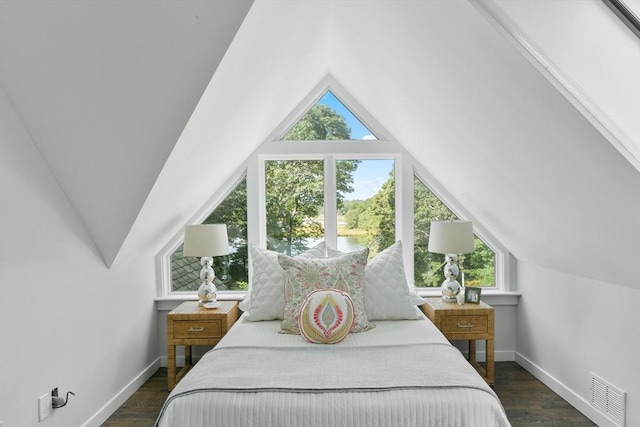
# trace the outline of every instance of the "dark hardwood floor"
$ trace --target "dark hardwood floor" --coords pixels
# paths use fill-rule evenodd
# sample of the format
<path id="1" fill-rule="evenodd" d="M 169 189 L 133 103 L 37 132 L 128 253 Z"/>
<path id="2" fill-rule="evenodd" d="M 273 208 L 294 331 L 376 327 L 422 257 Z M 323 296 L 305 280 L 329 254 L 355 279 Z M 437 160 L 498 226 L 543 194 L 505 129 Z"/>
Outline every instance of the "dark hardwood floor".
<path id="1" fill-rule="evenodd" d="M 597 426 L 595 424 L 527 371 L 514 362 L 500 362 L 496 364 L 494 390 L 499 397 L 513 427 L 578 427 Z"/>
<path id="2" fill-rule="evenodd" d="M 500 398 L 513 427 L 577 427 L 596 426 L 592 422 L 551 390 L 514 362 L 498 362 L 496 366 L 495 384 L 494 389 Z M 168 394 L 167 385 L 167 368 L 161 368 L 121 407 L 104 423 L 101 427 L 142 427 L 153 426 L 157 416 Z"/>

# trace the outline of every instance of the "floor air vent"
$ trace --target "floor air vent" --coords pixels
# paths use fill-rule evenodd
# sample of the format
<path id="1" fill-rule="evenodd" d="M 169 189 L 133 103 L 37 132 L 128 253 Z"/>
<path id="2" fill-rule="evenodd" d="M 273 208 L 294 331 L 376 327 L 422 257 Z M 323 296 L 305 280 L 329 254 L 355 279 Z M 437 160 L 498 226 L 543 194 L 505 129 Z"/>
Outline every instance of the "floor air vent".
<path id="1" fill-rule="evenodd" d="M 625 397 L 626 393 L 618 389 L 592 373 L 591 386 L 591 405 L 605 415 L 619 426 L 623 427 L 625 423 Z"/>

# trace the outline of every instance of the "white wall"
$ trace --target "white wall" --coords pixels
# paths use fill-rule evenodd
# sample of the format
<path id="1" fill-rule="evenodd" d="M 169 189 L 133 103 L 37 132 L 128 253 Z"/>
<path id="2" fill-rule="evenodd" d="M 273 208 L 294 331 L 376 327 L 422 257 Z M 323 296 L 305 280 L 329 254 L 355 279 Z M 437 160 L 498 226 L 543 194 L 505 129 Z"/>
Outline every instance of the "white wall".
<path id="1" fill-rule="evenodd" d="M 4 427 L 100 425 L 113 406 L 119 406 L 124 396 L 157 367 L 158 332 L 155 305 L 155 268 L 153 257 L 136 260 L 135 264 L 118 266 L 107 269 L 95 245 L 33 143 L 3 91 L 0 95 L 0 334 L 0 418 Z M 56 410 L 43 423 L 38 423 L 38 398 L 56 387 L 63 393 L 70 390 L 76 393 L 66 407 Z"/>
<path id="2" fill-rule="evenodd" d="M 622 144 L 621 152 L 637 165 L 640 160 L 640 81 L 640 40 L 601 0 L 556 1 L 522 0 L 518 1 L 496 0 L 497 4 L 510 18 L 516 30 L 525 34 L 528 49 L 532 49 L 549 69 L 567 88 Z"/>
<path id="3" fill-rule="evenodd" d="M 590 388 L 591 372 L 620 389 L 627 392 L 627 426 L 640 426 L 640 372 L 638 368 L 640 351 L 640 282 L 622 285 L 597 281 L 546 269 L 522 261 L 518 265 L 518 283 L 522 296 L 517 310 L 518 318 L 517 361 L 557 392 L 570 403 L 602 426 L 612 425 L 590 407 Z M 627 262 L 638 262 L 629 258 Z M 624 251 L 620 251 L 621 256 L 625 256 Z"/>

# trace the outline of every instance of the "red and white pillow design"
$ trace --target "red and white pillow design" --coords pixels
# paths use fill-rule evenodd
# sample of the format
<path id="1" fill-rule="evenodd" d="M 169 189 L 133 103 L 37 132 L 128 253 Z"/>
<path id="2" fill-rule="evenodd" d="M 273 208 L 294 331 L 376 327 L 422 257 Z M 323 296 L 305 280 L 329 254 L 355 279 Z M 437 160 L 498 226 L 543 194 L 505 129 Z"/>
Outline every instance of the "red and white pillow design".
<path id="1" fill-rule="evenodd" d="M 307 340 L 313 343 L 326 344 L 334 344 L 340 342 L 345 339 L 351 330 L 355 321 L 355 311 L 353 301 L 347 293 L 336 289 L 326 289 L 313 291 L 307 296 L 301 305 L 298 320 L 298 327 L 301 335 Z"/>

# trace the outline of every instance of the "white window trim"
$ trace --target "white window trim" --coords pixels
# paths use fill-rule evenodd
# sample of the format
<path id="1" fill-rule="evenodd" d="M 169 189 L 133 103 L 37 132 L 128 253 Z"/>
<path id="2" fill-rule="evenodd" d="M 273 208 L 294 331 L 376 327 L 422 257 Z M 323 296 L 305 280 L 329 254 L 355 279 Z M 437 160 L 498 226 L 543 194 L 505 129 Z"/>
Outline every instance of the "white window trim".
<path id="1" fill-rule="evenodd" d="M 395 211 L 396 219 L 396 238 L 403 241 L 405 268 L 408 281 L 412 284 L 414 279 L 413 260 L 414 227 L 413 216 L 413 180 L 415 175 L 460 218 L 471 220 L 474 224 L 474 231 L 495 253 L 495 287 L 487 287 L 486 291 L 510 292 L 510 253 L 467 211 L 457 203 L 446 189 L 442 186 L 406 152 L 401 152 L 395 144 L 378 140 L 369 142 L 357 142 L 359 150 L 354 150 L 354 141 L 307 142 L 297 145 L 282 141 L 275 142 L 260 148 L 270 152 L 262 153 L 260 149 L 247 160 L 247 168 L 243 168 L 222 187 L 226 191 L 219 191 L 192 218 L 189 224 L 201 223 L 210 213 L 235 187 L 246 174 L 247 178 L 247 215 L 248 243 L 266 247 L 266 213 L 264 180 L 265 162 L 269 160 L 324 160 L 326 165 L 334 165 L 336 160 L 356 160 L 393 159 L 395 171 L 396 201 Z M 182 229 L 165 247 L 158 257 L 159 274 L 161 286 L 157 295 L 164 296 L 196 293 L 175 292 L 171 291 L 171 275 L 170 256 L 181 244 L 183 238 Z M 336 230 L 333 223 L 335 210 L 335 192 L 326 186 L 332 185 L 335 191 L 335 170 L 331 167 L 325 167 L 325 175 L 332 173 L 332 177 L 325 176 L 325 205 L 329 210 L 332 205 L 334 213 L 325 212 L 325 218 L 331 218 L 332 222 L 325 223 L 325 240 L 329 246 L 336 247 Z M 425 296 L 438 291 L 419 287 L 419 292 Z M 362 144 L 373 146 L 371 151 L 365 150 Z"/>
<path id="2" fill-rule="evenodd" d="M 301 102 L 244 163 L 215 193 L 202 208 L 193 215 L 186 225 L 201 223 L 219 203 L 223 201 L 246 174 L 247 181 L 247 243 L 266 247 L 266 217 L 264 161 L 277 159 L 298 160 L 329 159 L 333 160 L 374 159 L 394 159 L 396 196 L 396 240 L 403 240 L 405 270 L 408 282 L 414 284 L 413 248 L 414 244 L 413 197 L 413 180 L 415 175 L 460 218 L 473 221 L 474 231 L 495 253 L 495 287 L 489 287 L 483 290 L 483 298 L 488 297 L 495 305 L 504 302 L 508 304 L 516 303 L 519 295 L 511 285 L 515 280 L 515 261 L 505 247 L 501 244 L 467 211 L 460 205 L 442 185 L 398 142 L 331 77 L 327 76 Z M 283 141 L 282 137 L 329 89 L 378 139 L 374 140 L 326 141 Z M 171 287 L 171 255 L 183 241 L 182 227 L 156 257 L 158 280 L 157 291 L 158 301 L 177 301 L 195 298 L 195 292 L 172 292 Z M 332 203 L 335 212 L 335 191 L 327 192 L 327 174 L 332 173 L 335 178 L 335 170 L 325 167 L 325 206 L 328 210 Z M 337 242 L 336 227 L 331 226 L 332 231 L 328 234 L 325 222 L 325 239 L 329 245 L 335 247 Z M 221 292 L 220 299 L 242 299 L 246 293 L 241 291 Z M 427 296 L 440 294 L 437 288 L 417 288 L 420 295 Z M 252 273 L 249 262 L 249 284 Z"/>
<path id="3" fill-rule="evenodd" d="M 189 292 L 172 290 L 171 264 L 171 255 L 177 250 L 184 240 L 184 227 L 181 227 L 178 231 L 163 248 L 156 257 L 157 278 L 156 291 L 159 299 L 166 298 L 181 300 L 196 299 L 196 291 Z M 247 175 L 247 187 L 249 184 L 246 161 L 212 196 L 189 220 L 185 225 L 190 225 L 201 224 L 211 213 L 235 188 Z"/>
<path id="4" fill-rule="evenodd" d="M 511 286 L 513 279 L 510 273 L 513 262 L 509 252 L 496 238 L 492 236 L 482 224 L 473 217 L 473 215 L 458 203 L 453 197 L 424 167 L 414 160 L 413 163 L 413 172 L 458 218 L 466 220 L 472 221 L 474 232 L 494 253 L 495 259 L 494 271 L 495 277 L 495 286 L 491 287 L 485 287 L 487 291 L 509 292 L 513 290 Z M 413 225 L 413 217 L 410 220 Z"/>
<path id="5" fill-rule="evenodd" d="M 394 166 L 396 201 L 395 211 L 396 217 L 396 224 L 401 224 L 401 217 L 399 213 L 402 208 L 399 201 L 398 193 L 402 180 L 397 178 L 400 172 L 401 154 L 396 152 L 386 153 L 382 152 L 374 153 L 369 152 L 361 153 L 353 152 L 353 147 L 348 146 L 354 142 L 312 142 L 317 147 L 305 154 L 291 152 L 287 154 L 259 154 L 256 169 L 258 169 L 260 185 L 256 185 L 256 190 L 260 193 L 250 195 L 260 201 L 257 207 L 259 222 L 253 225 L 259 231 L 259 235 L 255 236 L 258 245 L 266 248 L 266 206 L 264 202 L 266 197 L 264 184 L 265 176 L 265 162 L 272 160 L 322 160 L 324 164 L 324 201 L 325 235 L 324 239 L 327 245 L 333 248 L 337 248 L 337 203 L 335 195 L 337 191 L 336 172 L 336 162 L 344 160 L 394 160 Z M 396 241 L 400 235 L 398 231 L 402 227 L 396 226 Z M 328 154 L 322 149 L 333 150 Z M 371 143 L 378 144 L 379 140 Z M 251 222 L 247 226 L 251 228 Z M 311 145 L 308 141 L 304 143 Z"/>

